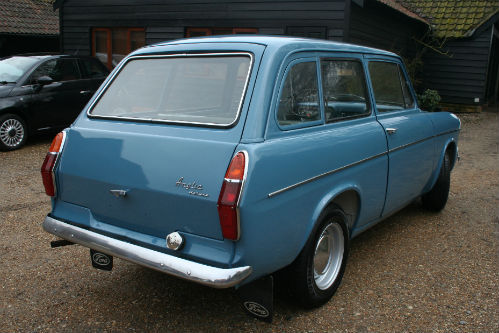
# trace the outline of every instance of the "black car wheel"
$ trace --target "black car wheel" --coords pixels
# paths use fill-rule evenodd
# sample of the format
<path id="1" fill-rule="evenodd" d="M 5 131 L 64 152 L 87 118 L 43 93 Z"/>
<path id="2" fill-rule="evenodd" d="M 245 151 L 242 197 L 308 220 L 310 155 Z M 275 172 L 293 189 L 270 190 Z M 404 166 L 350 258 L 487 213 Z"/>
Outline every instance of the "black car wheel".
<path id="1" fill-rule="evenodd" d="M 427 193 L 422 196 L 422 200 L 423 206 L 428 210 L 437 212 L 441 210 L 445 207 L 448 197 L 450 185 L 450 174 L 451 170 L 449 153 L 447 151 L 444 157 L 437 181 L 432 189 Z"/>
<path id="2" fill-rule="evenodd" d="M 349 238 L 346 225 L 346 217 L 344 213 L 340 208 L 334 206 L 325 210 L 319 219 L 319 224 L 315 231 L 308 241 L 300 254 L 291 267 L 289 279 L 291 284 L 290 286 L 296 295 L 298 301 L 304 306 L 308 308 L 320 306 L 328 301 L 336 291 L 339 286 L 345 270 L 348 253 L 349 243 Z"/>
<path id="3" fill-rule="evenodd" d="M 27 137 L 27 130 L 26 125 L 23 119 L 16 115 L 12 114 L 7 114 L 0 116 L 0 150 L 5 151 L 13 150 L 18 149 L 24 145 L 26 141 Z"/>

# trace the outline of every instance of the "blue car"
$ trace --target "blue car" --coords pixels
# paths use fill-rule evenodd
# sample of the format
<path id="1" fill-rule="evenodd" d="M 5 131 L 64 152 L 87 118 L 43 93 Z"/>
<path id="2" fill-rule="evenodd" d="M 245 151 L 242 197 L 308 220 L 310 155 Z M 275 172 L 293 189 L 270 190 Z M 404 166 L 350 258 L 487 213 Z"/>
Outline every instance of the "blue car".
<path id="1" fill-rule="evenodd" d="M 42 176 L 46 192 L 52 199 L 52 209 L 43 223 L 44 230 L 62 239 L 52 242 L 53 247 L 76 243 L 90 248 L 92 265 L 97 268 L 111 270 L 114 256 L 181 278 L 216 288 L 236 287 L 245 309 L 257 318 L 271 321 L 273 276 L 279 276 L 304 307 L 317 307 L 328 301 L 337 289 L 344 273 L 351 239 L 418 198 L 424 207 L 434 211 L 444 209 L 448 196 L 451 171 L 458 158 L 459 118 L 447 112 L 428 113 L 419 109 L 413 89 L 401 58 L 390 52 L 348 44 L 299 38 L 254 36 L 229 36 L 178 40 L 145 47 L 129 55 L 116 67 L 71 126 L 56 136 L 42 166 Z"/>

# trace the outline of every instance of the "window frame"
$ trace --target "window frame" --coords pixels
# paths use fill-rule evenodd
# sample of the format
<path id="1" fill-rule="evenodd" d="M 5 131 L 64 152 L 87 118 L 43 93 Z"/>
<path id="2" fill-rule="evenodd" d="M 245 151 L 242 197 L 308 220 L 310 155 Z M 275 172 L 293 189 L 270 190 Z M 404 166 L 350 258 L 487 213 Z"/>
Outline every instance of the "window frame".
<path id="1" fill-rule="evenodd" d="M 320 67 L 319 57 L 315 56 L 305 56 L 298 58 L 294 59 L 288 62 L 278 86 L 279 88 L 276 101 L 274 107 L 273 114 L 275 123 L 280 131 L 286 131 L 305 128 L 321 125 L 325 124 L 324 108 L 324 104 L 322 90 Z M 305 62 L 314 62 L 316 66 L 316 75 L 318 96 L 319 108 L 320 119 L 312 121 L 304 122 L 295 124 L 285 125 L 280 124 L 278 117 L 278 113 L 280 101 L 283 91 L 284 85 L 292 67 L 299 63 L 303 63 Z"/>
<path id="2" fill-rule="evenodd" d="M 250 83 L 255 61 L 255 55 L 248 51 L 243 51 L 239 52 L 227 52 L 199 53 L 187 54 L 183 53 L 179 54 L 159 55 L 139 55 L 125 58 L 107 80 L 105 86 L 100 90 L 98 94 L 87 109 L 86 114 L 88 118 L 101 119 L 106 119 L 120 121 L 127 121 L 139 123 L 155 123 L 181 125 L 202 127 L 211 128 L 219 128 L 226 129 L 231 128 L 237 125 L 240 119 Z M 227 124 L 203 123 L 197 122 L 150 119 L 126 117 L 95 115 L 91 113 L 96 105 L 108 88 L 114 81 L 126 64 L 132 61 L 143 59 L 157 59 L 172 58 L 195 57 L 222 57 L 224 56 L 245 56 L 249 58 L 250 62 L 244 86 L 236 115 L 231 123 Z"/>
<path id="3" fill-rule="evenodd" d="M 360 115 L 350 116 L 338 118 L 335 118 L 331 120 L 327 120 L 324 113 L 324 118 L 326 124 L 334 123 L 353 119 L 357 119 L 371 116 L 373 113 L 373 107 L 371 102 L 371 98 L 368 85 L 368 78 L 365 72 L 364 63 L 360 58 L 339 57 L 325 56 L 321 56 L 319 65 L 320 67 L 320 80 L 322 85 L 321 89 L 322 95 L 322 101 L 324 104 L 324 112 L 326 107 L 325 100 L 324 87 L 325 81 L 322 77 L 322 68 L 321 66 L 323 61 L 346 61 L 355 62 L 359 63 L 362 72 L 362 76 L 364 84 L 364 90 L 365 100 L 368 111 Z"/>
<path id="4" fill-rule="evenodd" d="M 127 52 L 128 53 L 132 52 L 131 47 L 131 32 L 136 31 L 145 31 L 145 27 L 92 27 L 91 30 L 91 53 L 93 57 L 96 57 L 96 43 L 95 36 L 96 32 L 103 31 L 101 32 L 106 32 L 106 47 L 107 63 L 103 64 L 110 70 L 114 69 L 113 68 L 112 61 L 112 35 L 113 29 L 121 28 L 127 30 L 127 42 L 126 40 Z"/>

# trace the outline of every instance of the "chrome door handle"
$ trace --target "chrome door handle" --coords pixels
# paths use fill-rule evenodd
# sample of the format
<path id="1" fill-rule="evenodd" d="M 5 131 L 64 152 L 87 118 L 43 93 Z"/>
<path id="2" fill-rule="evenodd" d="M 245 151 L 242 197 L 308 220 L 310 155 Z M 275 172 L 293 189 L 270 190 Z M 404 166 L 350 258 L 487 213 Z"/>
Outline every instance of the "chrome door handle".
<path id="1" fill-rule="evenodd" d="M 390 135 L 395 134 L 397 130 L 396 128 L 386 128 L 386 132 Z"/>
<path id="2" fill-rule="evenodd" d="M 83 90 L 79 92 L 81 93 L 79 94 L 89 94 L 92 92 L 89 90 Z"/>

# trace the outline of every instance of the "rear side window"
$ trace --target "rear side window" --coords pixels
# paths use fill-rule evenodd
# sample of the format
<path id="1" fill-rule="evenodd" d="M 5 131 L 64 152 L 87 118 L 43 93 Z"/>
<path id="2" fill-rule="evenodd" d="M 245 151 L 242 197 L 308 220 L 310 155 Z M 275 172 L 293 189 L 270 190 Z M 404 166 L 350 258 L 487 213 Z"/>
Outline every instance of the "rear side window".
<path id="1" fill-rule="evenodd" d="M 323 90 L 325 105 L 325 111 L 326 121 L 335 121 L 341 119 L 355 117 L 370 115 L 370 109 L 368 101 L 364 73 L 362 63 L 358 61 L 348 60 L 335 60 L 323 59 L 321 62 L 321 72 L 323 84 Z"/>
<path id="2" fill-rule="evenodd" d="M 280 93 L 279 103 L 277 115 L 278 123 L 282 126 L 288 126 L 320 120 L 321 116 L 319 99 L 318 83 L 316 61 L 311 62 L 302 62 L 294 64 L 288 71 Z"/>
<path id="3" fill-rule="evenodd" d="M 369 68 L 376 104 L 378 111 L 383 112 L 406 109 L 414 106 L 414 101 L 410 92 L 407 81 L 398 64 L 390 62 L 373 61 L 369 63 Z"/>
<path id="4" fill-rule="evenodd" d="M 251 64 L 251 56 L 244 54 L 236 55 L 189 56 L 173 57 L 139 58 L 128 61 L 104 92 L 90 112 L 90 116 L 97 116 L 138 120 L 161 121 L 206 125 L 225 126 L 233 124 L 237 119 L 249 76 Z"/>
<path id="5" fill-rule="evenodd" d="M 83 58 L 79 60 L 82 65 L 83 74 L 85 78 L 105 78 L 109 73 L 109 72 L 105 66 L 98 60 L 93 58 Z"/>

